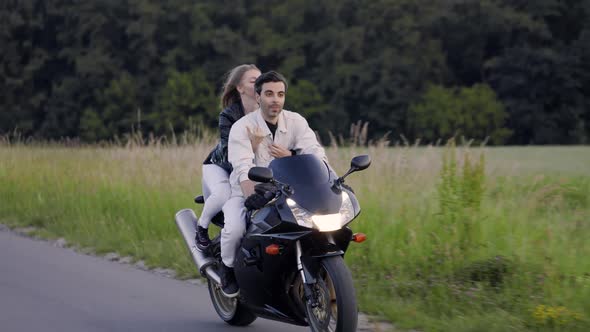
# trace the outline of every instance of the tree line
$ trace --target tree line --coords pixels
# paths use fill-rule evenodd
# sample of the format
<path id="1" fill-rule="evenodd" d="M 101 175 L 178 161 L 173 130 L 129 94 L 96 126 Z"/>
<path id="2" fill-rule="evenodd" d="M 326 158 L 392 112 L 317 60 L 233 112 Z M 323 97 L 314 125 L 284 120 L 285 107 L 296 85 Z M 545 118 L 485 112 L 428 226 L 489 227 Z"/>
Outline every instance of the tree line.
<path id="1" fill-rule="evenodd" d="M 220 107 L 218 98 L 224 73 L 237 64 L 254 63 L 263 71 L 274 69 L 284 74 L 290 82 L 286 108 L 302 113 L 324 138 L 329 133 L 347 133 L 352 123 L 369 122 L 369 134 L 373 139 L 387 135 L 431 142 L 457 135 L 479 139 L 487 137 L 492 144 L 578 144 L 590 141 L 590 0 L 373 0 L 214 1 L 156 0 L 4 0 L 0 6 L 0 136 L 18 130 L 22 135 L 45 139 L 76 137 L 89 142 L 112 139 L 136 128 L 162 136 L 200 126 L 215 128 Z"/>

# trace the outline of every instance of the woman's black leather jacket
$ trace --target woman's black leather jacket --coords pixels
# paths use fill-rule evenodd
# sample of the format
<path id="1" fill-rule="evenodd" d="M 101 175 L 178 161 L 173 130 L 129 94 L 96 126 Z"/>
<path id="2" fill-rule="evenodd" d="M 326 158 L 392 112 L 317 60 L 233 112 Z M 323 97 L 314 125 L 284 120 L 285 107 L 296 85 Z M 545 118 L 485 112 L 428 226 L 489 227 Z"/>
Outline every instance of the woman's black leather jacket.
<path id="1" fill-rule="evenodd" d="M 204 162 L 204 164 L 214 164 L 219 166 L 228 172 L 228 174 L 232 172 L 232 167 L 228 160 L 228 140 L 231 127 L 235 122 L 245 115 L 243 107 L 241 103 L 234 103 L 225 108 L 220 114 L 219 119 L 220 142 L 213 149 Z"/>

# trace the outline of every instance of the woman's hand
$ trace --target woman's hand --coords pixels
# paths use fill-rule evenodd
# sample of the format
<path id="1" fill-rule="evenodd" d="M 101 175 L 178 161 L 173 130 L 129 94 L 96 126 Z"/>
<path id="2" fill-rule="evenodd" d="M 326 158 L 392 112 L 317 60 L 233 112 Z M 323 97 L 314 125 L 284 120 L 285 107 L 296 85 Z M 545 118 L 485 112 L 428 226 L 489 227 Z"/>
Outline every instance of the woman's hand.
<path id="1" fill-rule="evenodd" d="M 292 152 L 289 150 L 277 144 L 273 143 L 270 147 L 270 155 L 275 158 L 280 158 L 285 157 L 292 156 Z"/>
<path id="2" fill-rule="evenodd" d="M 252 147 L 254 152 L 256 153 L 259 145 L 264 139 L 266 135 L 265 135 L 263 130 L 259 127 L 257 127 L 252 130 L 248 126 L 247 128 L 248 136 L 251 142 Z"/>

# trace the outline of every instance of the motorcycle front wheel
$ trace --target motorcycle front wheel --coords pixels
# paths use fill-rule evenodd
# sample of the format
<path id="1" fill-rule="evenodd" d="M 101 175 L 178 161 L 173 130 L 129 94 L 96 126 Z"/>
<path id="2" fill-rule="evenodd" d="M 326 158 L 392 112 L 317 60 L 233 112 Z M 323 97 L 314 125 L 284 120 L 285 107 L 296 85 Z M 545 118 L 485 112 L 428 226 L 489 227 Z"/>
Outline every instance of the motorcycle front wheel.
<path id="1" fill-rule="evenodd" d="M 306 301 L 305 309 L 311 331 L 316 332 L 353 332 L 357 330 L 358 310 L 351 274 L 340 255 L 322 259 L 321 263 L 321 267 L 316 278 L 316 282 L 312 287 L 312 291 L 314 295 L 314 301 Z"/>
<path id="2" fill-rule="evenodd" d="M 223 293 L 220 285 L 209 279 L 208 280 L 208 287 L 210 296 L 213 306 L 220 318 L 230 325 L 237 326 L 246 326 L 252 323 L 257 317 L 241 303 L 239 301 L 237 297 L 231 298 L 226 297 Z"/>

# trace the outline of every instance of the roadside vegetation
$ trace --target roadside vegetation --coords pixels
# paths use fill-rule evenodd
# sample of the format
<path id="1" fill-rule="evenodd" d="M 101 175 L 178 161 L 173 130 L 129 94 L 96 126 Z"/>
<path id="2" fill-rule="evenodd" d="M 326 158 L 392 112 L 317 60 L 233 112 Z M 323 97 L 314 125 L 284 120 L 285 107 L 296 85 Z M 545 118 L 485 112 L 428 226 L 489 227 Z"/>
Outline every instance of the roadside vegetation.
<path id="1" fill-rule="evenodd" d="M 329 147 L 327 151 L 332 164 L 339 173 L 345 172 L 352 156 L 369 153 L 374 161 L 368 170 L 351 175 L 347 180 L 359 197 L 364 212 L 352 225 L 354 231 L 367 233 L 368 242 L 350 245 L 346 260 L 354 275 L 361 311 L 381 315 L 399 327 L 427 331 L 586 331 L 590 330 L 590 177 L 590 147 L 534 147 L 486 148 L 449 144 L 443 147 L 421 147 L 405 145 L 394 147 Z M 173 220 L 176 210 L 189 207 L 200 210 L 191 200 L 200 190 L 201 162 L 212 145 L 211 141 L 179 138 L 167 141 L 153 140 L 146 144 L 131 140 L 126 144 L 69 147 L 65 144 L 27 144 L 6 141 L 0 144 L 0 223 L 15 227 L 34 226 L 38 236 L 50 238 L 64 237 L 72 245 L 93 249 L 98 255 L 113 251 L 145 261 L 149 266 L 173 268 L 183 278 L 193 277 L 197 274 Z"/>

